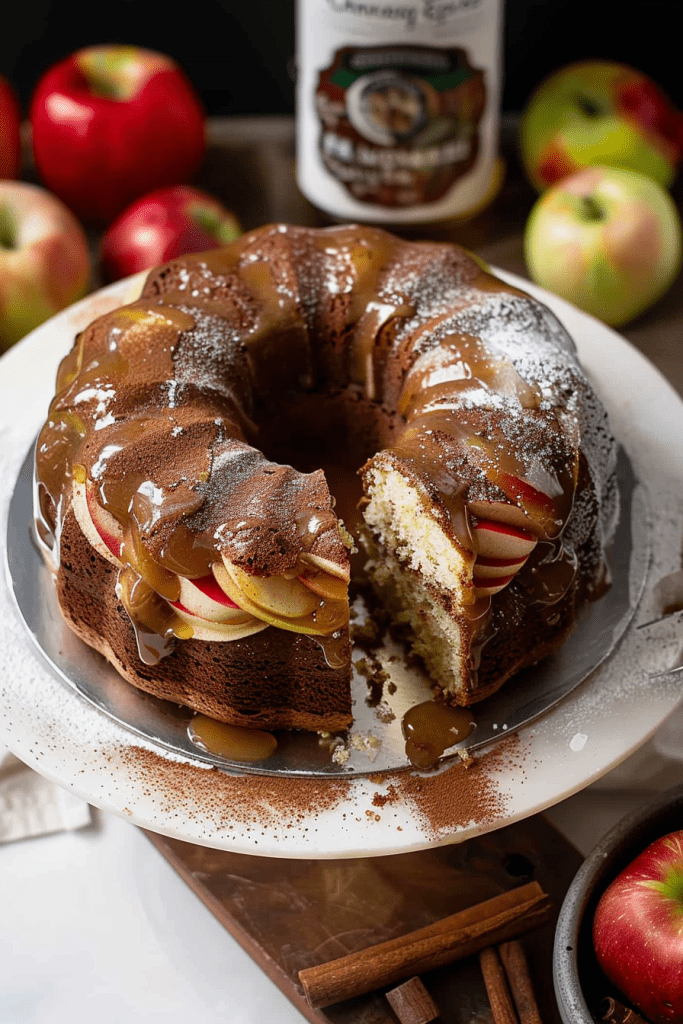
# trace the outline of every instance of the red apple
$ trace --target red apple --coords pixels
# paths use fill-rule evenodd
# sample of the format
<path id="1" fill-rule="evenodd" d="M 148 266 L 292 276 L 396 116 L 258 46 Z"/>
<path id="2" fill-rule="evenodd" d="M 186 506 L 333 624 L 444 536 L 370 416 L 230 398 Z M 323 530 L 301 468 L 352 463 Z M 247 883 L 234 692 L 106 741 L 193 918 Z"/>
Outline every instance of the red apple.
<path id="1" fill-rule="evenodd" d="M 659 838 L 630 863 L 608 887 L 599 902 L 593 923 L 593 942 L 599 964 L 612 983 L 654 1024 L 683 1024 L 683 830 Z"/>
<path id="2" fill-rule="evenodd" d="M 18 177 L 19 172 L 21 151 L 20 134 L 20 109 L 15 93 L 8 81 L 0 75 L 0 179 L 12 179 Z"/>
<path id="3" fill-rule="evenodd" d="M 88 225 L 105 226 L 134 199 L 152 189 L 190 180 L 201 164 L 205 149 L 205 115 L 197 94 L 181 69 L 170 57 L 133 46 L 106 45 L 82 49 L 50 68 L 38 83 L 30 107 L 35 162 L 42 180 Z"/>
<path id="4" fill-rule="evenodd" d="M 102 267 L 105 278 L 110 282 L 150 268 L 189 252 L 199 252 L 229 243 L 239 236 L 241 230 L 236 218 L 223 204 L 209 194 L 191 186 L 179 185 L 156 190 L 133 202 L 106 231 L 102 241 Z"/>
<path id="5" fill-rule="evenodd" d="M 90 257 L 86 237 L 79 223 L 59 199 L 39 186 L 16 181 L 0 181 L 0 351 L 6 349 L 34 328 L 83 295 L 87 289 L 90 276 Z"/>
<path id="6" fill-rule="evenodd" d="M 592 60 L 571 64 L 554 73 L 540 85 L 527 104 L 520 125 L 520 140 L 523 163 L 532 182 L 540 191 L 583 167 L 600 164 L 628 168 L 647 175 L 666 187 L 672 183 L 683 154 L 683 113 L 676 108 L 670 99 L 648 76 L 630 67 L 613 62 Z"/>

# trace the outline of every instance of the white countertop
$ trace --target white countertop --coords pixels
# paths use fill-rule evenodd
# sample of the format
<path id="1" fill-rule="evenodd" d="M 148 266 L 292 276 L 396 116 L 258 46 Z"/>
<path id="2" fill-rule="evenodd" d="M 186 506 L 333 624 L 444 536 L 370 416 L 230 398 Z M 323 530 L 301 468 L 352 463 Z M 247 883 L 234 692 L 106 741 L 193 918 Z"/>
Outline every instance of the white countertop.
<path id="1" fill-rule="evenodd" d="M 171 1024 L 197 1019 L 206 1024 L 237 1024 L 268 1020 L 301 1022 L 301 1016 L 176 874 L 139 829 L 110 814 L 93 811 L 93 825 L 82 830 L 8 844 L 0 848 L 0 958 L 0 1020 L 5 1024 L 112 1024 L 162 1021 Z"/>

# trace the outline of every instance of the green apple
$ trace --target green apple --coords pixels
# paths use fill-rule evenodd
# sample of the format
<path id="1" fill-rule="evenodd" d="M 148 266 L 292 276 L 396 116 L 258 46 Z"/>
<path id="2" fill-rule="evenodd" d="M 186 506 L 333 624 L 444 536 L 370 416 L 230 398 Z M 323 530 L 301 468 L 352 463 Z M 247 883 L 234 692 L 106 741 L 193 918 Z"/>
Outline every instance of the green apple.
<path id="1" fill-rule="evenodd" d="M 645 310 L 664 294 L 677 275 L 681 262 L 681 222 L 676 208 L 668 192 L 650 178 L 632 171 L 611 167 L 590 167 L 568 177 L 544 193 L 533 207 L 525 228 L 524 249 L 528 273 L 534 281 L 612 326 L 624 325 Z"/>
<path id="2" fill-rule="evenodd" d="M 58 198 L 41 187 L 18 181 L 0 181 L 0 353 L 50 317 L 82 296 L 87 289 L 90 277 L 90 258 L 88 244 L 83 230 L 74 216 Z"/>
<path id="3" fill-rule="evenodd" d="M 539 192 L 586 165 L 603 165 L 626 167 L 647 175 L 666 187 L 672 183 L 683 154 L 683 115 L 664 92 L 646 75 L 630 67 L 615 62 L 590 60 L 567 65 L 547 78 L 532 95 L 524 111 L 520 126 L 521 155 L 527 174 Z"/>

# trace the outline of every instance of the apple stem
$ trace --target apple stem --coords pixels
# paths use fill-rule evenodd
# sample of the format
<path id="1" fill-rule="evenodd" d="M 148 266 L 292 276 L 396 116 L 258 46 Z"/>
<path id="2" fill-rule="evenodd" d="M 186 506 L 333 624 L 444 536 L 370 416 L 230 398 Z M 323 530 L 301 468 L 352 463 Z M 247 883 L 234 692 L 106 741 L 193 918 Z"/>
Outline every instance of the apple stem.
<path id="1" fill-rule="evenodd" d="M 105 99 L 119 100 L 121 98 L 118 86 L 109 82 L 103 77 L 97 77 L 93 75 L 88 80 L 88 84 L 93 95 L 100 98 Z"/>
<path id="2" fill-rule="evenodd" d="M 195 221 L 199 224 L 201 228 L 209 234 L 213 234 L 217 229 L 219 225 L 219 216 L 215 211 L 209 210 L 198 205 L 194 205 L 191 209 L 191 213 Z"/>
<path id="3" fill-rule="evenodd" d="M 576 101 L 582 112 L 587 116 L 593 118 L 598 117 L 602 112 L 600 105 L 591 97 L 584 94 L 577 94 Z"/>
<path id="4" fill-rule="evenodd" d="M 16 249 L 16 225 L 10 211 L 6 208 L 0 207 L 0 248 L 5 249 Z"/>
<path id="5" fill-rule="evenodd" d="M 583 213 L 586 219 L 593 221 L 599 221 L 604 219 L 604 211 L 597 200 L 593 196 L 583 195 L 581 199 L 583 209 Z"/>

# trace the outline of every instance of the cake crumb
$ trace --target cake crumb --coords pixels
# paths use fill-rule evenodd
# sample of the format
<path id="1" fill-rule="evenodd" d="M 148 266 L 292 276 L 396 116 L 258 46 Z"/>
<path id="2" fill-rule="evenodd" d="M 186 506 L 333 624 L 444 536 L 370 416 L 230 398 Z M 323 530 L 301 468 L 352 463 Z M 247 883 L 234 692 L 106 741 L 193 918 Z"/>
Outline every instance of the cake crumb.
<path id="1" fill-rule="evenodd" d="M 381 700 L 377 705 L 375 711 L 377 718 L 383 723 L 387 724 L 394 720 L 396 716 L 389 705 L 385 700 Z"/>
<path id="2" fill-rule="evenodd" d="M 398 799 L 399 795 L 395 785 L 391 784 L 387 787 L 386 793 L 377 792 L 373 795 L 372 802 L 373 806 L 382 808 L 389 804 L 394 804 Z"/>
<path id="3" fill-rule="evenodd" d="M 350 752 L 345 742 L 339 738 L 337 742 L 331 746 L 331 759 L 333 763 L 342 766 L 348 762 L 350 756 Z"/>
<path id="4" fill-rule="evenodd" d="M 363 752 L 369 757 L 371 761 L 375 760 L 382 744 L 379 738 L 371 734 L 356 732 L 349 734 L 349 744 L 354 749 Z"/>

